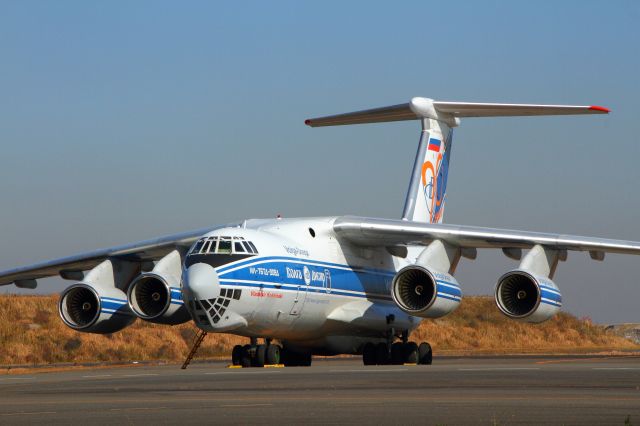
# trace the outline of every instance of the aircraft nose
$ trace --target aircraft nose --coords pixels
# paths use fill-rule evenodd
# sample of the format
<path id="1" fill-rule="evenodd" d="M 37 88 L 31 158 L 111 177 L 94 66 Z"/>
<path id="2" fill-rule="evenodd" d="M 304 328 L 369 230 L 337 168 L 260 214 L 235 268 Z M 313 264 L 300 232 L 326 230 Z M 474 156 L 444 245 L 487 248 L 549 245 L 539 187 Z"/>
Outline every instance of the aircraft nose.
<path id="1" fill-rule="evenodd" d="M 220 293 L 220 287 L 217 274 L 213 267 L 204 263 L 195 263 L 187 268 L 184 272 L 183 279 L 183 298 L 186 300 L 193 300 L 214 299 L 218 297 Z"/>

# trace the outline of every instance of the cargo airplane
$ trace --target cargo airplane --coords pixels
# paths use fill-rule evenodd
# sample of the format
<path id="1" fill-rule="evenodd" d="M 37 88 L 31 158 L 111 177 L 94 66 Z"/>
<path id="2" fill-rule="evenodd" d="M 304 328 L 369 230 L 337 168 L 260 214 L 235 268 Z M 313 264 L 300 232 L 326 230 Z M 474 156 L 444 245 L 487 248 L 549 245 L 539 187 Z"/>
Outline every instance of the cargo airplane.
<path id="1" fill-rule="evenodd" d="M 454 275 L 461 258 L 475 259 L 479 248 L 499 249 L 510 258 L 521 261 L 518 267 L 499 276 L 494 292 L 497 308 L 510 319 L 537 323 L 549 319 L 562 307 L 562 295 L 553 280 L 559 261 L 565 261 L 568 251 L 585 251 L 595 260 L 603 260 L 606 253 L 640 254 L 640 243 L 635 242 L 576 236 L 443 224 L 453 131 L 463 117 L 483 117 L 586 114 L 607 114 L 608 109 L 596 106 L 577 106 L 444 102 L 416 96 L 409 103 L 306 120 L 307 126 L 314 127 L 411 120 L 420 122 L 422 129 L 401 219 L 386 219 L 348 216 L 332 217 L 254 219 L 85 253 L 0 272 L 0 285 L 14 284 L 21 288 L 35 288 L 39 278 L 58 276 L 74 282 L 60 294 L 58 309 L 63 322 L 76 331 L 92 333 L 115 333 L 138 320 L 170 325 L 191 321 L 203 331 L 247 336 L 248 344 L 235 346 L 230 356 L 234 365 L 250 366 L 283 363 L 288 366 L 309 366 L 314 355 L 361 354 L 365 365 L 413 363 L 432 364 L 432 352 L 429 343 L 411 341 L 411 334 L 424 318 L 439 318 L 452 312 L 461 304 L 462 290 Z"/>

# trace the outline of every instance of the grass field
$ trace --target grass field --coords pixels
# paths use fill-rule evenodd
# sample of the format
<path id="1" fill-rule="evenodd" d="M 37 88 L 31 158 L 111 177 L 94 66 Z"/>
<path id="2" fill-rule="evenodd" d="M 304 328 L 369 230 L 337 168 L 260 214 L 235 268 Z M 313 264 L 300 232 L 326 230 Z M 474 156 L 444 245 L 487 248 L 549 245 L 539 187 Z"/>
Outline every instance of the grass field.
<path id="1" fill-rule="evenodd" d="M 138 320 L 130 327 L 120 332 L 109 335 L 99 335 L 76 332 L 66 327 L 58 317 L 57 308 L 58 295 L 46 296 L 0 295 L 0 365 L 44 364 L 74 362 L 80 363 L 101 361 L 120 362 L 151 360 L 182 361 L 188 351 L 196 329 L 191 323 L 175 326 L 160 326 Z M 430 342 L 437 353 L 448 354 L 486 354 L 577 353 L 640 350 L 640 345 L 605 331 L 603 326 L 594 325 L 587 319 L 579 319 L 564 312 L 543 324 L 533 325 L 509 320 L 499 313 L 492 299 L 487 297 L 466 297 L 457 311 L 441 319 L 424 321 L 412 336 L 412 340 Z M 229 356 L 232 346 L 239 343 L 246 343 L 247 339 L 224 334 L 209 334 L 195 359 Z"/>

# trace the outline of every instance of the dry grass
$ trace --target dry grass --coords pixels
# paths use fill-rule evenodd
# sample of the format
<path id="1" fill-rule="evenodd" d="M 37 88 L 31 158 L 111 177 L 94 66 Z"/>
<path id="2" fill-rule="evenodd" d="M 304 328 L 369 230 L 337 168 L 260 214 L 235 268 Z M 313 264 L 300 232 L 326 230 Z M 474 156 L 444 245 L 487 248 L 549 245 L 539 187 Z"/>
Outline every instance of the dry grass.
<path id="1" fill-rule="evenodd" d="M 10 295 L 0 297 L 0 364 L 5 365 L 98 362 L 96 361 L 121 362 L 152 360 L 182 361 L 194 336 L 195 328 L 189 323 L 173 327 L 150 324 L 139 320 L 123 331 L 109 335 L 98 335 L 76 332 L 66 327 L 57 316 L 57 296 L 34 296 Z M 568 353 L 602 351 L 640 350 L 640 346 L 624 338 L 605 332 L 604 328 L 564 313 L 543 324 L 535 325 L 514 322 L 503 317 L 494 306 L 492 299 L 481 297 L 466 297 L 456 312 L 442 319 L 425 321 L 411 337 L 415 341 L 428 340 L 436 351 L 479 354 L 486 353 Z M 210 358 L 228 356 L 233 345 L 247 342 L 244 338 L 223 334 L 208 336 L 198 353 L 198 358 Z"/>
<path id="2" fill-rule="evenodd" d="M 579 319 L 572 315 L 564 312 L 541 324 L 531 324 L 519 322 L 508 319 L 498 311 L 493 299 L 488 297 L 464 297 L 460 307 L 454 313 L 441 319 L 424 321 L 411 338 L 417 341 L 428 340 L 439 353 L 450 351 L 460 353 L 511 353 L 515 354 L 528 353 L 578 353 L 604 351 L 640 350 L 640 346 L 629 340 L 605 331 L 605 327 L 593 324 L 589 319 Z"/>
<path id="3" fill-rule="evenodd" d="M 123 361 L 162 360 L 175 361 L 182 360 L 188 351 L 196 330 L 191 323 L 174 326 L 155 325 L 138 320 L 133 325 L 118 333 L 103 335 L 77 332 L 65 326 L 58 316 L 57 309 L 58 296 L 34 296 L 10 295 L 0 297 L 0 364 L 43 364 L 72 362 Z M 222 335 L 208 336 L 198 352 L 198 357 L 209 358 L 228 354 L 229 348 L 238 343 L 244 343 L 245 339 L 230 335 Z"/>

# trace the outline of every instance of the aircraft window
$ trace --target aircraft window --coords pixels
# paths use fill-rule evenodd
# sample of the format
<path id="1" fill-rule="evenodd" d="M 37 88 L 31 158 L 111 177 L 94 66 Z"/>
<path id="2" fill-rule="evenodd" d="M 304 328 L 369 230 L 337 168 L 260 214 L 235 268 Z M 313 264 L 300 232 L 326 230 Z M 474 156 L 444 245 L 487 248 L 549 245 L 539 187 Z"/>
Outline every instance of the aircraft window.
<path id="1" fill-rule="evenodd" d="M 258 251 L 253 243 L 249 241 L 250 242 L 247 242 L 252 249 L 252 253 L 253 253 L 257 254 L 258 252 Z"/>
<path id="2" fill-rule="evenodd" d="M 240 241 L 235 241 L 234 244 L 234 252 L 237 253 L 245 253 L 246 251 Z"/>
<path id="3" fill-rule="evenodd" d="M 231 244 L 231 240 L 222 238 L 219 242 L 217 253 L 227 254 L 231 254 L 232 249 Z"/>
<path id="4" fill-rule="evenodd" d="M 246 252 L 249 253 L 253 253 L 252 249 L 251 248 L 247 242 L 245 241 L 242 242 L 242 243 L 244 247 Z"/>
<path id="5" fill-rule="evenodd" d="M 219 239 L 215 238 L 211 240 L 211 245 L 209 248 L 208 253 L 215 253 L 216 251 L 216 247 Z"/>
<path id="6" fill-rule="evenodd" d="M 196 254 L 199 253 L 205 241 L 204 239 L 200 240 L 199 240 L 194 247 L 191 252 L 192 254 Z"/>
<path id="7" fill-rule="evenodd" d="M 206 253 L 210 250 L 209 249 L 211 242 L 209 239 L 203 246 L 202 249 L 202 253 Z"/>

